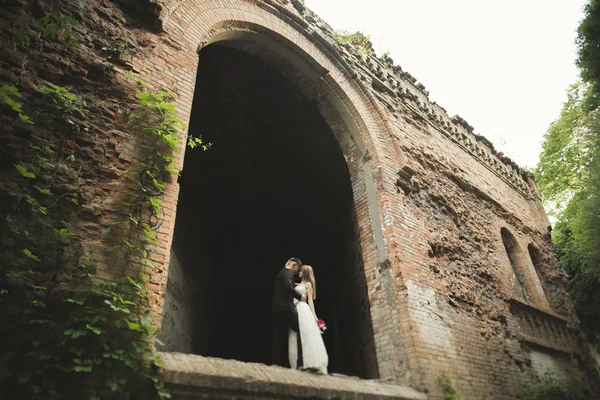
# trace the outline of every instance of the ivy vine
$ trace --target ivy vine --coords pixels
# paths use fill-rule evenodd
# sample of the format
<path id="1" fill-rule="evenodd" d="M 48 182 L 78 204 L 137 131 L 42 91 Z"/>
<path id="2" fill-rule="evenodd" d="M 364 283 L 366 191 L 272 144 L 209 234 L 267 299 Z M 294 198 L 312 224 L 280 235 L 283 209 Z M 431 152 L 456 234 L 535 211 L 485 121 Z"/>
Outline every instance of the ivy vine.
<path id="1" fill-rule="evenodd" d="M 29 151 L 15 156 L 12 172 L 4 174 L 0 180 L 0 319 L 0 333 L 6 353 L 0 357 L 0 398 L 31 399 L 144 399 L 155 393 L 162 398 L 171 397 L 156 375 L 153 365 L 161 363 L 153 349 L 157 333 L 151 319 L 151 293 L 147 288 L 148 270 L 153 268 L 151 248 L 157 241 L 155 233 L 163 216 L 161 197 L 172 174 L 177 174 L 174 155 L 186 141 L 189 147 L 210 148 L 199 138 L 181 135 L 186 128 L 176 114 L 174 96 L 163 91 L 149 91 L 142 84 L 130 114 L 128 130 L 135 134 L 141 150 L 139 168 L 131 173 L 136 177 L 126 200 L 114 206 L 125 209 L 125 218 L 112 222 L 119 230 L 118 240 L 105 252 L 119 252 L 125 274 L 118 278 L 103 280 L 96 277 L 97 263 L 86 255 L 78 225 L 83 188 L 80 184 L 81 165 L 72 150 L 79 136 L 88 134 L 90 114 L 87 101 L 66 87 L 49 84 L 32 93 L 21 93 L 17 85 L 0 85 L 0 116 L 3 120 L 2 133 L 27 144 Z M 66 47 L 80 44 L 75 20 L 56 11 L 37 19 L 26 12 L 26 2 L 14 25 L 13 39 L 17 47 L 27 49 L 31 44 L 30 29 L 39 31 L 43 40 L 55 41 Z M 110 52 L 122 54 L 123 49 L 119 47 Z"/>

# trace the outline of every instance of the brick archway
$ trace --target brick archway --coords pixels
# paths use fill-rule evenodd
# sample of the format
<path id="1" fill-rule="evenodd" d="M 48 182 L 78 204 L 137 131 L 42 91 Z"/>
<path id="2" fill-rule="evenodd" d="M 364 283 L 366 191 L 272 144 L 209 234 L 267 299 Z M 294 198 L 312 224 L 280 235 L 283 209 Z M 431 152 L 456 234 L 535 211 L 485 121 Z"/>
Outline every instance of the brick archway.
<path id="1" fill-rule="evenodd" d="M 320 111 L 335 135 L 346 159 L 350 172 L 356 212 L 359 223 L 360 241 L 375 335 L 379 373 L 380 377 L 393 377 L 397 375 L 397 348 L 390 350 L 389 343 L 397 343 L 397 336 L 393 332 L 398 329 L 392 317 L 394 293 L 378 290 L 376 282 L 381 266 L 389 264 L 382 222 L 392 201 L 391 197 L 395 192 L 394 181 L 384 181 L 379 177 L 395 175 L 381 173 L 384 149 L 390 146 L 386 125 L 361 87 L 331 54 L 290 23 L 284 23 L 285 18 L 266 9 L 260 4 L 243 0 L 211 1 L 190 0 L 183 3 L 171 12 L 163 27 L 170 40 L 184 47 L 189 55 L 185 60 L 181 60 L 176 75 L 179 109 L 184 120 L 189 120 L 193 97 L 197 58 L 196 53 L 202 47 L 215 42 L 244 40 L 253 43 L 263 50 L 261 56 L 279 56 L 295 68 L 297 84 L 304 89 L 305 94 L 316 100 Z M 165 230 L 170 245 L 173 237 L 174 207 L 170 211 L 167 207 Z M 155 59 L 153 65 L 142 71 L 149 79 L 152 84 L 161 85 L 150 77 L 157 65 Z M 175 182 L 170 193 L 177 195 L 179 188 Z M 159 300 L 158 313 L 162 312 L 163 301 Z M 183 165 L 183 156 L 178 164 L 180 169 Z"/>

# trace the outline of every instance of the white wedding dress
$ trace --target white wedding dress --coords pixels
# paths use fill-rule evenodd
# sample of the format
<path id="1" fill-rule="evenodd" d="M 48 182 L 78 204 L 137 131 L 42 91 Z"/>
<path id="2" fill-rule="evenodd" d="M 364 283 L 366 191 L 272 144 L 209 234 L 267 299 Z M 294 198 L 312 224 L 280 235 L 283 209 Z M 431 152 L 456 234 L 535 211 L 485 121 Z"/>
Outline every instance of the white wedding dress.
<path id="1" fill-rule="evenodd" d="M 322 335 L 308 303 L 299 301 L 294 298 L 294 303 L 297 309 L 302 346 L 303 364 L 303 368 L 315 369 L 321 373 L 327 374 L 328 358 L 327 352 L 322 337 Z M 290 365 L 293 369 L 297 369 L 297 333 L 290 328 L 289 333 L 288 349 Z M 307 289 L 304 285 L 300 284 L 296 286 L 295 290 L 301 294 L 307 294 Z"/>

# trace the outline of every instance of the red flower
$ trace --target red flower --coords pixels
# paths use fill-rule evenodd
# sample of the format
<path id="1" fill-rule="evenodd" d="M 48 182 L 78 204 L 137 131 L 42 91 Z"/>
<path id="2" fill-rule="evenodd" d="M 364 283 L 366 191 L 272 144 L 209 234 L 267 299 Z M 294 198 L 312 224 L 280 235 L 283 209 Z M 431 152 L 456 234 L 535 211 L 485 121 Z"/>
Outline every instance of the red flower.
<path id="1" fill-rule="evenodd" d="M 319 328 L 321 332 L 321 333 L 325 333 L 324 332 L 327 328 L 324 320 L 319 319 L 317 322 Z"/>

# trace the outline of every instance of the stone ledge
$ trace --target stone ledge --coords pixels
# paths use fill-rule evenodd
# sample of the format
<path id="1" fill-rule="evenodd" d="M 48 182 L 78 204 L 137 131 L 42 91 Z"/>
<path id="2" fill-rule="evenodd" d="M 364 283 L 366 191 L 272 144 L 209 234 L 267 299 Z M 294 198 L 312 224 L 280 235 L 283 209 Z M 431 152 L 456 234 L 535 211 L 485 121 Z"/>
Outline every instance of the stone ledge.
<path id="1" fill-rule="evenodd" d="M 564 346 L 552 342 L 547 340 L 545 340 L 528 335 L 524 333 L 518 333 L 516 336 L 519 341 L 524 342 L 549 349 L 564 353 L 568 355 L 577 351 L 574 349 L 570 349 Z"/>
<path id="2" fill-rule="evenodd" d="M 516 297 L 511 297 L 506 300 L 509 304 L 509 305 L 513 306 L 543 315 L 546 317 L 552 318 L 556 320 L 565 325 L 567 325 L 569 321 L 566 317 L 555 313 L 551 310 L 546 308 L 539 307 L 539 306 L 524 302 Z"/>
<path id="3" fill-rule="evenodd" d="M 310 399 L 395 400 L 427 400 L 426 395 L 406 386 L 398 386 L 372 380 L 362 380 L 357 378 L 338 375 L 323 376 L 274 366 L 186 354 L 160 352 L 159 355 L 165 364 L 158 367 L 158 376 L 165 384 L 175 400 L 210 399 Z"/>

